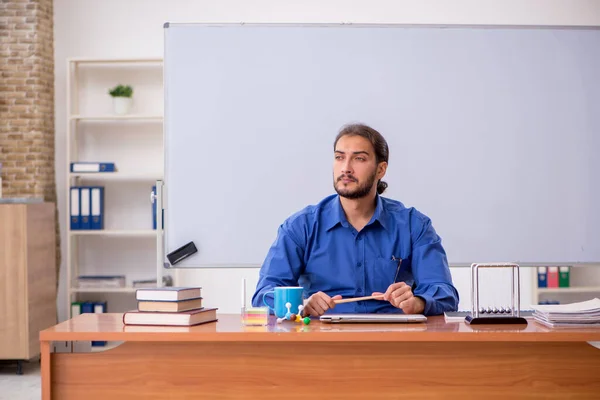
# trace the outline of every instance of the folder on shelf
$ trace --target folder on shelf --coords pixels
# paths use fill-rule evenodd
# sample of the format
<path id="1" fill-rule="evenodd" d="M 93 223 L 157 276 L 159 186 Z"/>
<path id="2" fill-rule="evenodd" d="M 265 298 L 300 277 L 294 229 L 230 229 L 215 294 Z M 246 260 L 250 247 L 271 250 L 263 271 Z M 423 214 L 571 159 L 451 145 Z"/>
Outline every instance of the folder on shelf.
<path id="1" fill-rule="evenodd" d="M 98 314 L 105 313 L 106 313 L 107 307 L 107 302 L 105 301 L 101 301 L 103 302 L 94 302 L 94 313 L 100 313 Z"/>
<path id="2" fill-rule="evenodd" d="M 70 187 L 70 230 L 77 230 L 81 229 L 80 218 L 80 194 L 79 187 Z"/>
<path id="3" fill-rule="evenodd" d="M 81 303 L 81 313 L 94 313 L 94 303 L 87 301 Z"/>
<path id="4" fill-rule="evenodd" d="M 152 205 L 153 227 L 155 231 L 157 228 L 157 202 L 155 199 Z M 152 188 L 152 192 L 156 197 L 157 193 L 156 186 L 154 185 Z M 162 216 L 162 225 L 164 229 L 164 211 L 163 209 Z"/>
<path id="5" fill-rule="evenodd" d="M 70 171 L 73 173 L 86 173 L 109 172 L 116 172 L 116 168 L 114 163 L 98 162 L 72 162 L 70 165 Z"/>
<path id="6" fill-rule="evenodd" d="M 90 228 L 95 230 L 99 230 L 104 229 L 104 220 L 103 216 L 104 212 L 104 187 L 91 187 L 91 224 Z"/>
<path id="7" fill-rule="evenodd" d="M 562 266 L 560 267 L 559 268 L 559 287 L 569 287 L 570 285 L 570 267 L 568 266 Z"/>
<path id="8" fill-rule="evenodd" d="M 537 275 L 538 279 L 538 288 L 545 288 L 548 286 L 547 283 L 547 267 L 538 267 Z"/>
<path id="9" fill-rule="evenodd" d="M 90 187 L 80 187 L 80 201 L 81 225 L 81 229 L 86 230 L 91 229 L 90 206 L 90 202 L 91 198 L 90 193 Z"/>
<path id="10" fill-rule="evenodd" d="M 71 305 L 71 318 L 73 318 L 81 314 L 81 302 L 72 302 Z"/>
<path id="11" fill-rule="evenodd" d="M 558 267 L 554 266 L 550 267 L 548 267 L 548 272 L 547 276 L 548 288 L 557 288 L 558 286 Z"/>

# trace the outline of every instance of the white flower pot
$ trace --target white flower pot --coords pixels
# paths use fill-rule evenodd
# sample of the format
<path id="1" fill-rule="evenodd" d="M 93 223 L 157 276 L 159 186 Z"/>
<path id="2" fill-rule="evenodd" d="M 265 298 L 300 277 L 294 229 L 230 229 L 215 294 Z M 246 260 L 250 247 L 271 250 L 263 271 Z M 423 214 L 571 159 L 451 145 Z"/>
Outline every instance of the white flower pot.
<path id="1" fill-rule="evenodd" d="M 128 97 L 113 97 L 113 102 L 114 112 L 119 115 L 123 115 L 128 114 L 131 108 L 132 104 L 132 98 Z"/>

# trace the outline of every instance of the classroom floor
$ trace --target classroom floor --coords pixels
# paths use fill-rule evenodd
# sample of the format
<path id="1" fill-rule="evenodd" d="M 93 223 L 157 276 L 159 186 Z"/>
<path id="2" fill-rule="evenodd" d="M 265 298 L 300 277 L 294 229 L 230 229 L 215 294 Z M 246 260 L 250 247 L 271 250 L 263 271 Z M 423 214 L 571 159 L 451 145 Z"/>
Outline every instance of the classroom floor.
<path id="1" fill-rule="evenodd" d="M 15 361 L 15 363 L 3 361 L 0 364 L 0 400 L 39 400 L 41 397 L 41 388 L 40 365 L 39 360 L 33 360 L 23 364 L 23 375 L 16 375 L 17 365 Z"/>

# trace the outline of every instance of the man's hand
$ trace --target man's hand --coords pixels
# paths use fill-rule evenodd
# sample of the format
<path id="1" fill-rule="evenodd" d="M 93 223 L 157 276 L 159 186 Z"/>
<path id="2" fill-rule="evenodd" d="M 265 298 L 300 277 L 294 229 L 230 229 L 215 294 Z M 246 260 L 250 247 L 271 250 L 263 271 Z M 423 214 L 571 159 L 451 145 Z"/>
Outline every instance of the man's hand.
<path id="1" fill-rule="evenodd" d="M 312 295 L 311 295 L 304 306 L 304 315 L 317 317 L 323 315 L 327 310 L 335 307 L 334 300 L 342 299 L 342 295 L 337 295 L 333 297 L 329 297 L 328 295 L 323 292 L 318 292 Z"/>
<path id="2" fill-rule="evenodd" d="M 383 294 L 383 299 L 390 302 L 394 307 L 402 309 L 405 314 L 419 314 L 423 313 L 425 306 L 424 301 L 420 298 L 413 295 L 411 287 L 402 282 L 391 284 L 385 293 L 375 292 L 371 295 L 375 296 Z"/>

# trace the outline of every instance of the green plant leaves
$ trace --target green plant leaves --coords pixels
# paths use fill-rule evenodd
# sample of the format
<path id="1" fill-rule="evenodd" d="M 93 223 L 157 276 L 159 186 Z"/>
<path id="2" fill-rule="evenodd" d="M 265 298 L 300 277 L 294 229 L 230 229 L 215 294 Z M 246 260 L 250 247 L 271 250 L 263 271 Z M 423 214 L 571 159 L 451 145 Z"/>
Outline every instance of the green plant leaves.
<path id="1" fill-rule="evenodd" d="M 125 85 L 120 84 L 109 90 L 109 94 L 113 97 L 132 97 L 133 92 L 133 88 L 129 85 L 125 86 Z"/>

